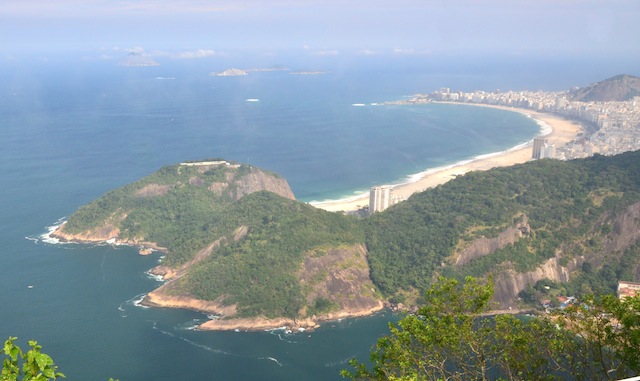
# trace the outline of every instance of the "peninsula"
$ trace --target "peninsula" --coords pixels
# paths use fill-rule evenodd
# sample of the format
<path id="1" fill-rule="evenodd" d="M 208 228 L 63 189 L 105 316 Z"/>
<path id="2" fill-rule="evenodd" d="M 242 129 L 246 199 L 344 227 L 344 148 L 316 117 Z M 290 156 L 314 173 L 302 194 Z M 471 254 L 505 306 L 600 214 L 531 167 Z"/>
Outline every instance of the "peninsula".
<path id="1" fill-rule="evenodd" d="M 383 299 L 371 281 L 364 243 L 364 234 L 354 218 L 320 210 L 296 201 L 286 181 L 276 174 L 247 165 L 218 159 L 211 159 L 168 166 L 136 182 L 109 192 L 94 202 L 83 206 L 52 234 L 60 240 L 78 242 L 109 242 L 140 247 L 142 255 L 157 249 L 165 254 L 164 261 L 150 272 L 163 277 L 166 283 L 146 296 L 142 304 L 160 307 L 189 308 L 220 317 L 202 325 L 201 329 L 234 329 L 253 330 L 287 326 L 294 329 L 312 329 L 322 321 L 370 314 L 383 308 Z"/>
<path id="2" fill-rule="evenodd" d="M 441 275 L 458 278 L 494 276 L 495 290 L 494 300 L 498 309 L 512 310 L 544 304 L 552 284 L 555 297 L 579 297 L 595 289 L 615 291 L 619 280 L 636 281 L 640 266 L 640 151 L 610 156 L 599 155 L 575 160 L 530 160 L 531 149 L 513 151 L 469 163 L 474 166 L 441 169 L 426 190 L 403 188 L 412 193 L 407 200 L 366 218 L 323 210 L 296 200 L 286 181 L 277 174 L 245 164 L 218 159 L 185 162 L 167 166 L 140 180 L 107 193 L 73 213 L 52 235 L 66 241 L 118 243 L 141 247 L 141 254 L 153 249 L 166 253 L 160 265 L 150 271 L 167 281 L 145 297 L 144 304 L 159 307 L 188 308 L 216 315 L 200 328 L 258 330 L 284 326 L 298 330 L 312 329 L 323 321 L 370 314 L 387 306 L 402 308 L 416 306 L 433 279 Z M 527 111 L 530 116 L 553 128 L 544 141 L 564 148 L 580 132 L 594 137 L 593 126 L 583 127 L 556 115 Z M 512 154 L 517 166 L 498 160 Z"/>

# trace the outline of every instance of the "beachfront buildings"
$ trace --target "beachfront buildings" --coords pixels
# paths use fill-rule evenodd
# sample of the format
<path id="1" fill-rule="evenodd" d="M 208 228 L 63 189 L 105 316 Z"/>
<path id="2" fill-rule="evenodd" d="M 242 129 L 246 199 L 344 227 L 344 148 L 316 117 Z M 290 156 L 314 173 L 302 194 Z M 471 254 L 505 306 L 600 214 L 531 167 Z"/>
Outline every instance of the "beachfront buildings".
<path id="1" fill-rule="evenodd" d="M 391 204 L 391 186 L 377 186 L 370 189 L 369 208 L 369 213 L 371 214 L 382 211 L 389 207 Z"/>
<path id="2" fill-rule="evenodd" d="M 543 151 L 548 141 L 548 139 L 543 137 L 537 137 L 533 139 L 532 159 L 541 159 L 543 156 Z"/>
<path id="3" fill-rule="evenodd" d="M 548 139 L 544 137 L 536 137 L 533 141 L 532 155 L 532 159 L 536 160 L 546 158 L 555 158 L 555 146 L 548 143 Z"/>
<path id="4" fill-rule="evenodd" d="M 582 131 L 577 138 L 562 147 L 551 147 L 534 150 L 533 155 L 539 152 L 541 158 L 546 157 L 567 160 L 592 156 L 597 153 L 603 155 L 613 155 L 628 151 L 640 150 L 640 95 L 625 101 L 580 101 L 570 100 L 570 91 L 549 92 L 539 91 L 526 91 L 488 92 L 484 91 L 464 92 L 457 92 L 447 89 L 428 94 L 418 94 L 399 103 L 419 104 L 434 101 L 440 101 L 483 104 L 529 109 L 536 111 L 553 113 L 579 122 L 582 126 Z"/>

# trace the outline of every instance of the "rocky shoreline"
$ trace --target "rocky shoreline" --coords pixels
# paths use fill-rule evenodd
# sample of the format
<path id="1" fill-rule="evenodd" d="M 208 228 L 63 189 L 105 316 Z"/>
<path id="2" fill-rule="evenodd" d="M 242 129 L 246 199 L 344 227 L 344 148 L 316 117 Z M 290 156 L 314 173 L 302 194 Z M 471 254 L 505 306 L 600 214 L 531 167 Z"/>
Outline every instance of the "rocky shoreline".
<path id="1" fill-rule="evenodd" d="M 236 305 L 228 306 L 223 304 L 222 297 L 215 301 L 206 301 L 187 296 L 179 296 L 171 295 L 167 292 L 171 286 L 171 280 L 179 278 L 186 269 L 174 269 L 170 267 L 160 265 L 150 269 L 149 273 L 160 277 L 168 282 L 147 294 L 141 301 L 141 305 L 156 308 L 178 308 L 192 310 L 220 317 L 200 324 L 196 329 L 205 330 L 230 331 L 261 331 L 282 328 L 293 331 L 310 331 L 319 327 L 321 323 L 348 318 L 371 316 L 387 307 L 383 301 L 378 300 L 376 305 L 358 309 L 341 310 L 323 315 L 300 319 L 282 317 L 278 318 L 268 318 L 263 316 L 248 318 L 234 318 L 236 311 Z M 115 228 L 104 228 L 97 232 L 90 232 L 75 235 L 64 232 L 65 222 L 49 235 L 63 242 L 98 244 L 115 244 L 139 247 L 139 255 L 147 255 L 155 251 L 166 252 L 166 249 L 152 242 L 145 242 L 123 241 L 118 240 L 119 230 Z M 216 242 L 203 250 L 202 255 L 209 254 Z"/>
<path id="2" fill-rule="evenodd" d="M 236 306 L 226 306 L 222 304 L 222 299 L 214 301 L 206 301 L 184 296 L 178 296 L 168 295 L 161 287 L 146 295 L 140 304 L 151 307 L 177 308 L 188 309 L 219 316 L 219 318 L 210 320 L 199 325 L 196 329 L 206 330 L 229 331 L 233 330 L 246 331 L 262 331 L 283 328 L 294 331 L 308 331 L 318 328 L 321 323 L 348 318 L 363 317 L 372 315 L 384 309 L 385 305 L 381 300 L 376 307 L 359 310 L 339 311 L 323 315 L 300 319 L 282 317 L 278 318 L 268 318 L 263 316 L 247 318 L 234 318 L 236 311 Z"/>
<path id="3" fill-rule="evenodd" d="M 122 241 L 118 239 L 119 229 L 115 228 L 106 228 L 102 229 L 98 232 L 88 232 L 81 234 L 70 234 L 64 232 L 65 221 L 59 227 L 49 234 L 50 238 L 55 238 L 62 242 L 73 243 L 100 244 L 105 244 L 122 245 L 136 247 L 140 250 L 137 252 L 141 255 L 149 255 L 156 251 L 166 253 L 167 249 L 156 244 L 157 243 L 142 241 L 134 241 L 128 240 Z"/>

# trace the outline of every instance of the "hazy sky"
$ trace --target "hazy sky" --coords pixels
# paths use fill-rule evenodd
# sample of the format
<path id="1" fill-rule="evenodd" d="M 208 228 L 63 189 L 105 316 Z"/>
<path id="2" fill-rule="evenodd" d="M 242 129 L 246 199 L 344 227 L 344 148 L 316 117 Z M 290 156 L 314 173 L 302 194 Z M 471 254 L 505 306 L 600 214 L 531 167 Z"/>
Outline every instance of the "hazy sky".
<path id="1" fill-rule="evenodd" d="M 640 0 L 372 0 L 368 1 L 352 0 L 130 0 L 1 0 L 0 5 L 0 56 L 9 56 L 26 51 L 42 51 L 79 49 L 98 52 L 137 50 L 179 58 L 194 58 L 223 54 L 238 49 L 253 49 L 265 52 L 297 49 L 310 55 L 370 54 L 457 54 L 471 52 L 511 54 L 567 54 L 640 55 Z"/>

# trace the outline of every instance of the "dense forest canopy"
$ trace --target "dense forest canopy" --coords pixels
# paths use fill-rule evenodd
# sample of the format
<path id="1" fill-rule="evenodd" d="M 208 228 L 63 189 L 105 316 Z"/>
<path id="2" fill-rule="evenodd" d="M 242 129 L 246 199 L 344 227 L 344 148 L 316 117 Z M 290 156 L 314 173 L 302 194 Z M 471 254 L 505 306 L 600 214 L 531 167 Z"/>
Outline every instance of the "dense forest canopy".
<path id="1" fill-rule="evenodd" d="M 202 168 L 186 166 L 169 166 L 137 182 L 110 192 L 94 202 L 84 206 L 70 218 L 64 230 L 74 233 L 112 227 L 119 229 L 119 239 L 140 242 L 153 242 L 167 249 L 164 265 L 180 266 L 191 261 L 200 250 L 216 241 L 220 243 L 212 255 L 201 262 L 176 284 L 174 291 L 210 301 L 226 294 L 228 304 L 238 304 L 241 316 L 295 316 L 304 306 L 304 293 L 296 275 L 305 257 L 347 245 L 365 245 L 373 283 L 382 294 L 394 301 L 414 304 L 419 302 L 422 294 L 439 275 L 460 279 L 470 276 L 483 278 L 492 273 L 497 282 L 507 274 L 529 273 L 553 258 L 571 274 L 570 280 L 562 284 L 550 281 L 540 288 L 533 280 L 520 296 L 535 304 L 550 289 L 556 293 L 579 295 L 595 292 L 613 293 L 618 280 L 638 279 L 640 258 L 639 227 L 631 212 L 640 200 L 640 152 L 630 152 L 613 157 L 599 156 L 566 162 L 545 159 L 505 168 L 466 174 L 435 188 L 413 195 L 410 199 L 368 218 L 326 212 L 264 190 L 236 197 L 231 188 L 245 186 L 228 179 L 243 179 L 252 169 L 248 166 Z M 489 251 L 467 254 L 481 240 L 499 242 Z M 246 235 L 233 238 L 239 228 L 245 228 Z M 511 235 L 503 240 L 504 231 Z M 268 173 L 270 179 L 280 178 Z"/>

